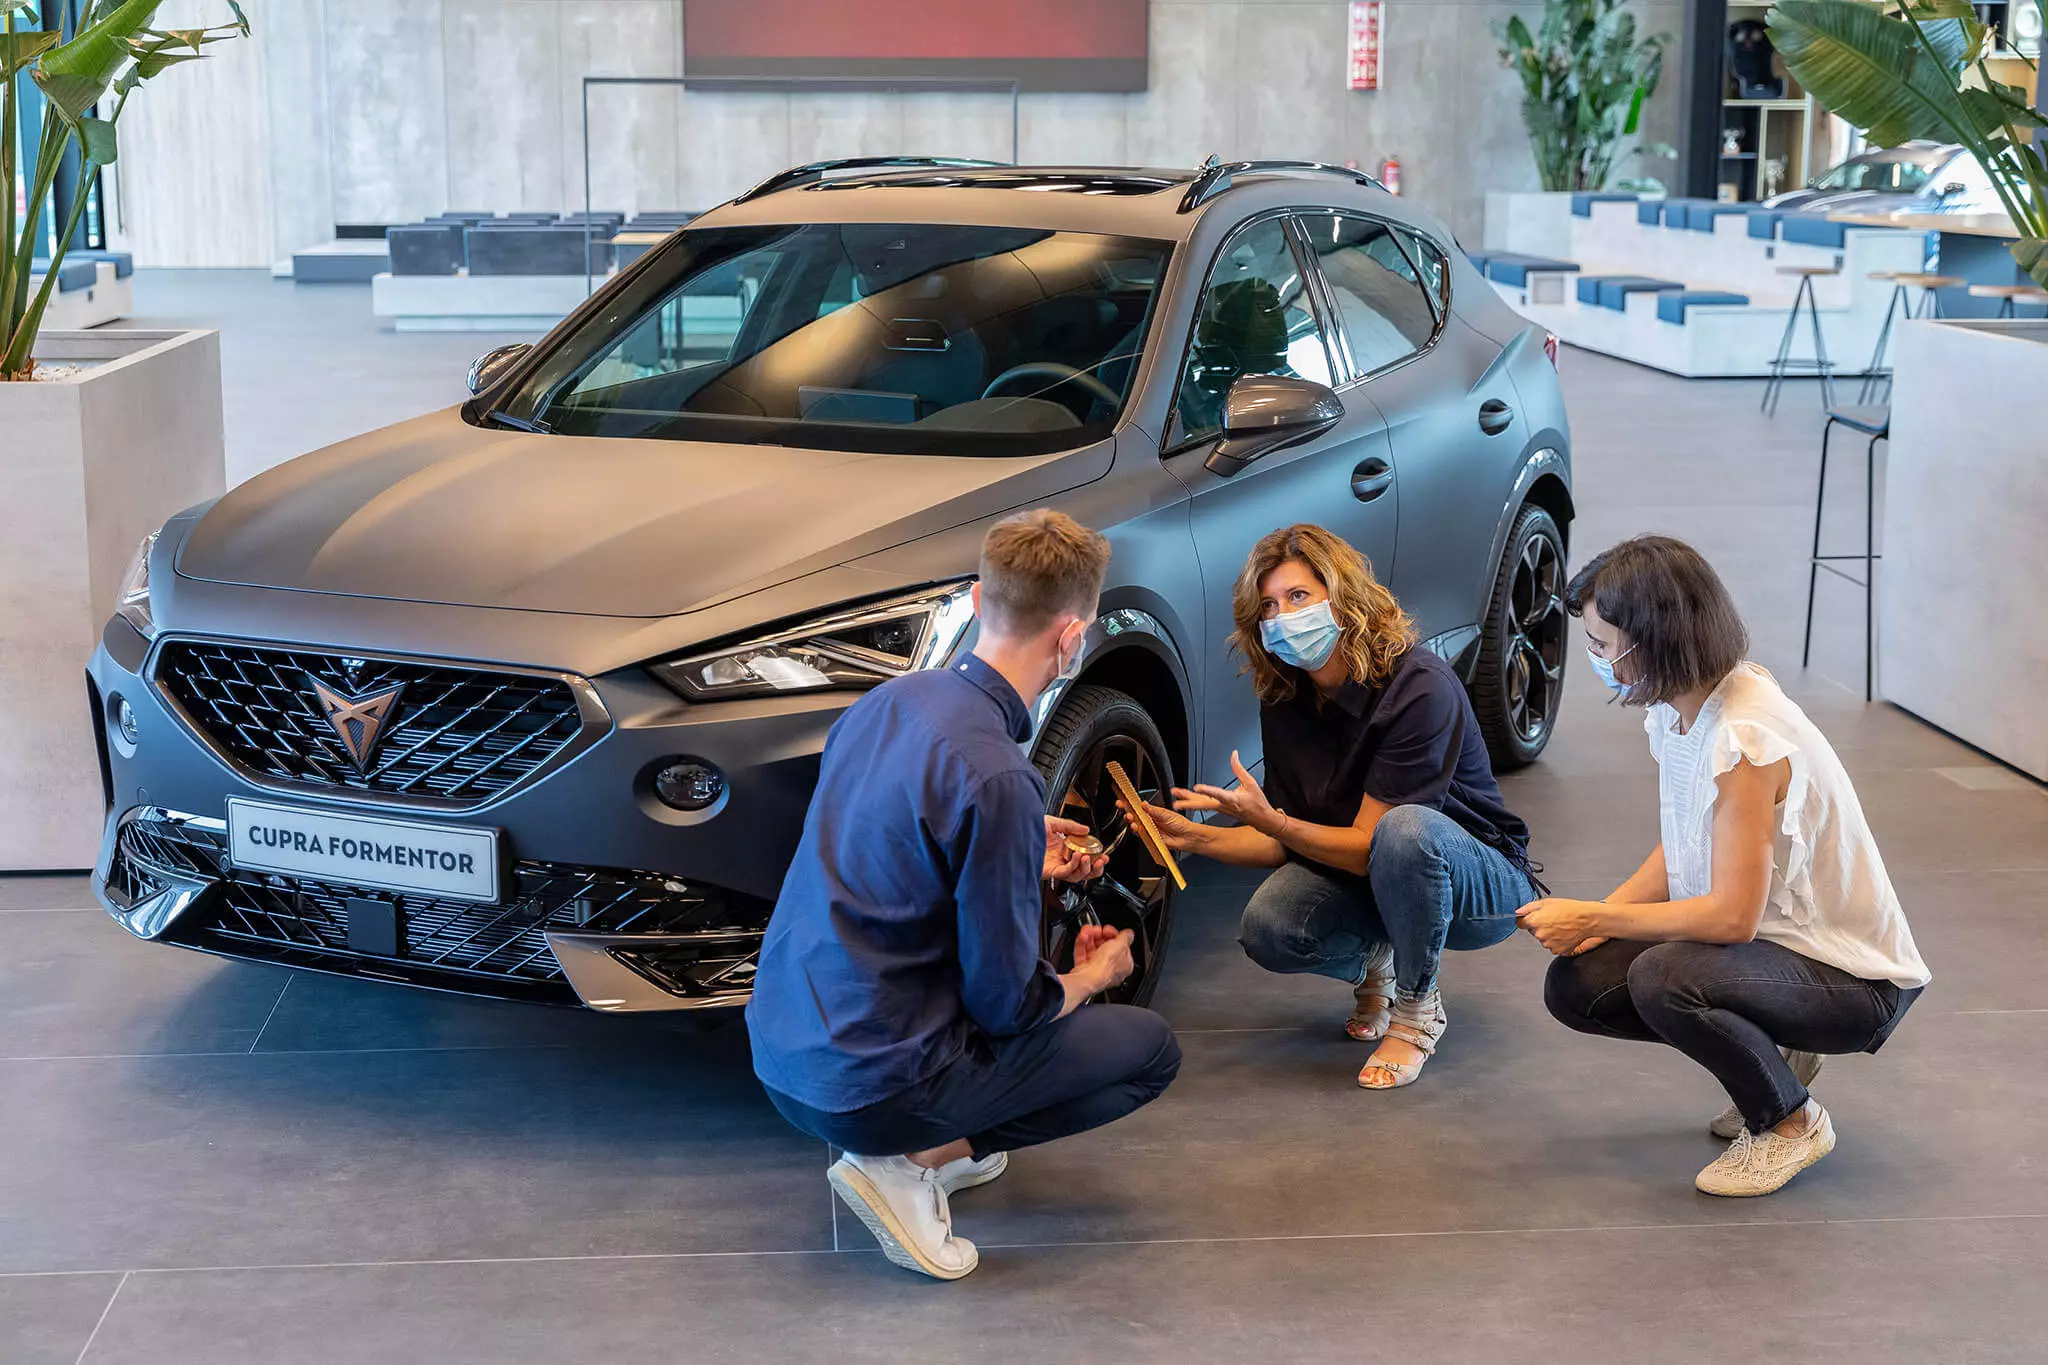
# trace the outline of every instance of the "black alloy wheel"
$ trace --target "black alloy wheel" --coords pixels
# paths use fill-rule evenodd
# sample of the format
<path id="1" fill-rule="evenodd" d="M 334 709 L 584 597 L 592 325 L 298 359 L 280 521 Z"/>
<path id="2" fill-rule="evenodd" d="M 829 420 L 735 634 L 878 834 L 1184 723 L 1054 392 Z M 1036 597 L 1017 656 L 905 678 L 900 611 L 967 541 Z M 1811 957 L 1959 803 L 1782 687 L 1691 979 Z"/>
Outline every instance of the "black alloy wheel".
<path id="1" fill-rule="evenodd" d="M 1483 630 L 1479 660 L 1471 688 L 1473 702 L 1496 770 L 1515 769 L 1536 760 L 1553 732 L 1562 694 L 1568 623 L 1564 602 L 1565 577 L 1563 540 L 1556 523 L 1547 510 L 1532 504 L 1522 508 L 1508 537 Z"/>
<path id="2" fill-rule="evenodd" d="M 1127 694 L 1099 685 L 1071 687 L 1046 725 L 1035 759 L 1047 782 L 1049 813 L 1084 823 L 1109 850 L 1109 864 L 1103 876 L 1083 885 L 1049 884 L 1043 890 L 1041 952 L 1062 974 L 1073 966 L 1073 947 L 1080 928 L 1089 922 L 1132 931 L 1133 973 L 1125 982 L 1097 998 L 1117 1003 L 1146 1005 L 1156 988 L 1170 933 L 1175 886 L 1167 872 L 1154 861 L 1117 802 L 1117 792 L 1105 769 L 1108 761 L 1118 761 L 1144 801 L 1170 805 L 1171 768 L 1159 730 L 1143 707 Z"/>

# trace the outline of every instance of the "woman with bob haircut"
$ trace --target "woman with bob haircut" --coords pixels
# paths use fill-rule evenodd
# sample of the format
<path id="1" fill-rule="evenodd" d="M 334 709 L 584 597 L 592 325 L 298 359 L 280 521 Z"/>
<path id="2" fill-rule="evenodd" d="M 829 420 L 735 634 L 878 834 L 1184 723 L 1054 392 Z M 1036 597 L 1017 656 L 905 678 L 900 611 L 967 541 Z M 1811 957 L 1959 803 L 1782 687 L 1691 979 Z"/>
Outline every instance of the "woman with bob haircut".
<path id="1" fill-rule="evenodd" d="M 1522 923 L 1555 955 L 1544 988 L 1550 1013 L 1575 1030 L 1609 1037 L 1667 1043 L 1712 1072 L 1734 1102 L 1709 1128 L 1732 1143 L 1694 1182 L 1701 1192 L 1725 1196 L 1768 1195 L 1829 1153 L 1836 1142 L 1832 1121 L 1807 1090 L 1825 1055 L 1879 1050 L 1929 978 L 1848 776 L 1828 742 L 1765 669 L 1744 660 L 1748 634 L 1714 569 L 1691 547 L 1666 537 L 1644 536 L 1623 542 L 1589 562 L 1567 586 L 1567 609 L 1583 619 L 1591 667 L 1626 705 L 1646 707 L 1645 727 L 1660 774 L 1661 842 L 1634 874 L 1602 902 L 1542 899 L 1522 910 Z"/>
<path id="2" fill-rule="evenodd" d="M 1234 587 L 1232 647 L 1242 655 L 1260 702 L 1266 779 L 1263 788 L 1233 752 L 1236 787 L 1174 788 L 1173 810 L 1147 807 L 1169 845 L 1235 865 L 1275 869 L 1250 898 L 1239 938 L 1251 960 L 1274 972 L 1326 975 L 1354 988 L 1347 1035 L 1380 1044 L 1357 1077 L 1365 1089 L 1392 1089 L 1415 1081 L 1448 1025 L 1437 981 L 1441 952 L 1489 947 L 1513 935 L 1516 908 L 1542 891 L 1530 874 L 1527 827 L 1503 803 L 1471 703 L 1451 666 L 1417 642 L 1413 625 L 1355 548 L 1322 527 L 1298 524 L 1269 534 L 1255 546 Z M 1196 823 L 1183 813 L 1200 811 L 1232 816 L 1236 824 Z"/>

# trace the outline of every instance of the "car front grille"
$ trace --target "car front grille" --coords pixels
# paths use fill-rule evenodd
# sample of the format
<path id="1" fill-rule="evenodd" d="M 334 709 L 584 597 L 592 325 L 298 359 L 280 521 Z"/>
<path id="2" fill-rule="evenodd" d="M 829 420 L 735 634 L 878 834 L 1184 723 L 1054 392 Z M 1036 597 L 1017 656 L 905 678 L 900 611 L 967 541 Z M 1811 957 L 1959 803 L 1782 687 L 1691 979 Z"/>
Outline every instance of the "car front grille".
<path id="1" fill-rule="evenodd" d="M 571 684 L 559 677 L 209 641 L 171 640 L 160 649 L 154 673 L 158 688 L 217 752 L 257 781 L 301 787 L 354 790 L 455 807 L 474 806 L 503 792 L 594 737 Z M 366 763 L 360 766 L 322 706 L 315 680 L 343 698 L 365 698 L 400 689 L 378 726 Z"/>
<path id="2" fill-rule="evenodd" d="M 655 936 L 643 947 L 628 943 L 614 950 L 620 960 L 691 1005 L 744 1004 L 770 904 L 655 874 L 530 861 L 513 864 L 511 896 L 498 905 L 354 888 L 281 875 L 230 868 L 223 825 L 147 808 L 123 822 L 106 882 L 110 899 L 125 907 L 178 882 L 213 885 L 163 936 L 173 941 L 226 954 L 339 972 L 376 976 L 488 995 L 573 1005 L 577 998 L 546 939 L 548 931 L 594 935 Z M 375 899 L 396 908 L 403 939 L 396 957 L 357 952 L 349 943 L 350 900 Z"/>

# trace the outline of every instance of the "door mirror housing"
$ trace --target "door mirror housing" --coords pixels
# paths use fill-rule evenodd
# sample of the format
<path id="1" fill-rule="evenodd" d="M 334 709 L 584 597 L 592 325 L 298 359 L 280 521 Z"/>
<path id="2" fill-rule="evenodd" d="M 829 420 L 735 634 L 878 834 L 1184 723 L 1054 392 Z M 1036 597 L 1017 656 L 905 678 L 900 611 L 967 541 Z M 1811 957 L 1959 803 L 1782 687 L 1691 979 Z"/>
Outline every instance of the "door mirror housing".
<path id="1" fill-rule="evenodd" d="M 1223 436 L 1205 462 L 1205 468 L 1224 476 L 1233 475 L 1264 455 L 1317 436 L 1336 424 L 1344 414 L 1343 402 L 1328 386 L 1307 379 L 1277 375 L 1245 375 L 1234 382 L 1226 397 L 1222 417 Z"/>
<path id="2" fill-rule="evenodd" d="M 479 394 L 489 387 L 508 370 L 510 366 L 532 348 L 530 343 L 520 342 L 497 347 L 477 358 L 468 369 L 467 388 L 471 395 Z"/>

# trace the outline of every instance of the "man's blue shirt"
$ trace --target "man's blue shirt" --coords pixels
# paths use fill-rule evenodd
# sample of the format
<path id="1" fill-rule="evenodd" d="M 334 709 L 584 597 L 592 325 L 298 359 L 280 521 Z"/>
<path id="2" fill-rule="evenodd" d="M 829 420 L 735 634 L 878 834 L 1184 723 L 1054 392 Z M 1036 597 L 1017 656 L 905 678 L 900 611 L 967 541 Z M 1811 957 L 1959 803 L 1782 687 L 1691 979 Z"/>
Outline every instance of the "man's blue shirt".
<path id="1" fill-rule="evenodd" d="M 1059 1016 L 1065 995 L 1056 975 L 1039 954 L 1040 882 L 1046 845 L 1044 780 L 1019 747 L 1030 734 L 1030 715 L 1015 689 L 990 665 L 972 656 L 949 669 L 912 674 L 880 686 L 847 710 L 829 734 L 804 831 L 766 933 L 748 1016 L 756 1073 L 766 1085 L 818 1110 L 846 1113 L 894 1096 L 953 1062 L 974 1030 L 1000 1036 L 1019 1034 Z"/>

